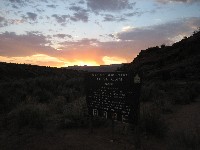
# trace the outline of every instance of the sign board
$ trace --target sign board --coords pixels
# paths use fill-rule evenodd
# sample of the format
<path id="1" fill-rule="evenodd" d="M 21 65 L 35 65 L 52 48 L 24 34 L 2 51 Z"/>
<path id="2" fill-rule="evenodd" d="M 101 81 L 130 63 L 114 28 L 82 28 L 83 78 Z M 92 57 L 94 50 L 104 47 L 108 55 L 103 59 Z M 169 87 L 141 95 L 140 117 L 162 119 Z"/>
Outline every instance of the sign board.
<path id="1" fill-rule="evenodd" d="M 86 97 L 89 113 L 92 116 L 98 116 L 106 118 L 124 122 L 131 123 L 137 121 L 139 104 L 140 86 L 140 79 L 138 75 L 134 75 L 130 73 L 124 72 L 95 72 L 91 73 L 88 73 L 86 77 Z"/>

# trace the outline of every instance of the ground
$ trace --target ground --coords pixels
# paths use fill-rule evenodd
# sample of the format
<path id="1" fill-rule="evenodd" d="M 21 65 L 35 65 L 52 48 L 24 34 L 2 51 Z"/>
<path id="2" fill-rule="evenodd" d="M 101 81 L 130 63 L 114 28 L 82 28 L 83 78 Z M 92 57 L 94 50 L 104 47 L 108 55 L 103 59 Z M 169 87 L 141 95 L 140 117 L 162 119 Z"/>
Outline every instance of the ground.
<path id="1" fill-rule="evenodd" d="M 62 130 L 47 128 L 43 130 L 24 129 L 12 131 L 6 130 L 2 130 L 0 134 L 0 149 L 3 150 L 103 150 L 134 150 L 134 139 L 129 132 L 129 128 L 123 129 L 123 125 L 119 124 L 116 124 L 115 133 L 113 137 L 112 133 L 111 126 L 98 128 L 94 128 L 94 133 L 91 134 L 89 128 L 70 129 L 66 129 Z M 164 117 L 169 127 L 169 131 L 164 139 L 160 139 L 152 137 L 151 138 L 142 136 L 141 141 L 142 145 L 142 149 L 147 150 L 167 150 L 169 145 L 170 135 L 177 131 L 184 129 L 193 128 L 197 125 L 200 129 L 200 102 L 198 97 L 197 101 L 187 105 L 179 105 L 173 106 L 173 113 L 169 114 L 165 114 Z"/>

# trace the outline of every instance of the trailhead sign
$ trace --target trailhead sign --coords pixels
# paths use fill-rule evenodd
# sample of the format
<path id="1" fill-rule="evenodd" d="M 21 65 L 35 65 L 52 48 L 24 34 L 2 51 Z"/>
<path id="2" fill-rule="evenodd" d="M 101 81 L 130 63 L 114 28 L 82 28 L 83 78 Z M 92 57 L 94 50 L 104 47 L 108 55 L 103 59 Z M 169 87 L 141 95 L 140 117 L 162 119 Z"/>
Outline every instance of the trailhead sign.
<path id="1" fill-rule="evenodd" d="M 92 116 L 98 116 L 106 118 L 124 122 L 129 123 L 137 123 L 138 117 L 139 104 L 140 88 L 140 79 L 138 75 L 134 75 L 130 73 L 124 72 L 91 72 L 93 73 L 88 73 L 86 76 L 86 98 L 88 107 L 89 115 Z"/>

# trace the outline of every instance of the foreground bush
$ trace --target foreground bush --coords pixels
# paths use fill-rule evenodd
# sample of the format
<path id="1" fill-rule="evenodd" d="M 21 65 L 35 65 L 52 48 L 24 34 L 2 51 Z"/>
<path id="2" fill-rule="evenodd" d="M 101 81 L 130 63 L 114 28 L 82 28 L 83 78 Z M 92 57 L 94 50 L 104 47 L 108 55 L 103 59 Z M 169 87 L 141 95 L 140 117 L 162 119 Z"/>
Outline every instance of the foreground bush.
<path id="1" fill-rule="evenodd" d="M 47 109 L 45 105 L 28 104 L 24 104 L 19 106 L 15 109 L 9 113 L 6 119 L 6 123 L 8 127 L 20 128 L 27 127 L 33 128 L 40 129 L 44 128 L 46 124 L 48 113 Z"/>
<path id="2" fill-rule="evenodd" d="M 199 150 L 200 148 L 200 129 L 196 128 L 194 128 L 192 129 L 182 130 L 174 132 L 170 137 L 171 141 L 170 139 L 170 144 L 169 149 L 172 150 Z"/>
<path id="3" fill-rule="evenodd" d="M 51 111 L 56 114 L 60 114 L 63 113 L 65 105 L 66 105 L 66 100 L 64 96 L 59 96 L 57 97 L 53 100 L 50 102 L 49 106 Z"/>
<path id="4" fill-rule="evenodd" d="M 147 107 L 148 106 L 144 107 L 143 107 L 141 111 L 141 117 L 140 121 L 141 127 L 141 131 L 148 136 L 149 135 L 153 135 L 153 136 L 161 138 L 165 136 L 166 133 L 168 128 L 166 123 L 165 122 L 161 117 L 159 113 L 159 110 L 155 110 L 157 109 L 151 106 Z"/>
<path id="5" fill-rule="evenodd" d="M 199 84 L 195 82 L 190 82 L 176 81 L 170 81 L 168 82 L 152 82 L 144 83 L 141 90 L 141 101 L 145 102 L 148 101 L 153 101 L 154 99 L 161 98 L 167 98 L 171 103 L 176 104 L 188 104 L 195 101 L 195 98 L 198 97 L 200 90 L 200 86 Z"/>
<path id="6" fill-rule="evenodd" d="M 82 97 L 66 105 L 64 109 L 63 116 L 60 121 L 59 126 L 62 128 L 79 127 L 82 127 L 87 125 L 88 124 L 87 115 L 87 109 L 85 97 Z"/>

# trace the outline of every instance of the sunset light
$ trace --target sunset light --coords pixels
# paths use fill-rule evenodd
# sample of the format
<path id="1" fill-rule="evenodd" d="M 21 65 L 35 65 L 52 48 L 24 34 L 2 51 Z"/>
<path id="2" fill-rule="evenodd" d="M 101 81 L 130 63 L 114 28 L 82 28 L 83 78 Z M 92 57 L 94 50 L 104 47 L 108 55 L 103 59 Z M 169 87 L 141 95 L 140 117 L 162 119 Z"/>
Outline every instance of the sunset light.
<path id="1" fill-rule="evenodd" d="M 82 61 L 76 60 L 78 61 L 70 62 L 65 62 L 65 66 L 64 67 L 76 65 L 81 66 L 86 66 L 84 65 L 91 66 L 99 66 L 99 64 L 93 61 Z"/>
<path id="2" fill-rule="evenodd" d="M 1 61 L 17 63 L 22 63 L 58 67 L 78 65 L 84 66 L 85 65 L 106 65 L 120 63 L 129 63 L 138 55 L 140 51 L 153 46 L 160 46 L 161 44 L 170 45 L 175 42 L 180 41 L 183 37 L 191 35 L 193 31 L 200 26 L 199 1 L 193 0 L 188 1 L 182 0 L 140 0 L 142 1 L 129 0 L 55 0 L 1 0 L 0 7 L 0 53 Z"/>

